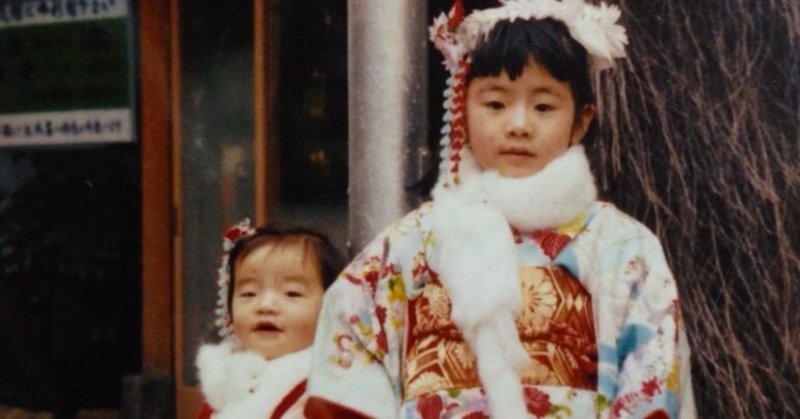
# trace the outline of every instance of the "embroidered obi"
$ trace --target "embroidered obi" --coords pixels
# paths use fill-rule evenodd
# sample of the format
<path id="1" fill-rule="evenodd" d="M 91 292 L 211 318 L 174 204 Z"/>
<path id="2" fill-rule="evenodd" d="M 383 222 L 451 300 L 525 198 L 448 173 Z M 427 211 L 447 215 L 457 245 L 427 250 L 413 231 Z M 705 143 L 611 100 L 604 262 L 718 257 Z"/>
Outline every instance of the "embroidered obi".
<path id="1" fill-rule="evenodd" d="M 531 359 L 529 366 L 521 372 L 522 384 L 565 386 L 596 391 L 597 381 L 597 349 L 590 295 L 568 271 L 561 267 L 530 266 L 521 268 L 520 273 L 523 296 L 523 310 L 516 323 L 520 338 Z M 408 302 L 408 336 L 402 371 L 404 400 L 411 399 L 440 390 L 481 387 L 477 371 L 476 358 L 450 318 L 451 301 L 437 276 L 431 275 L 420 296 Z"/>

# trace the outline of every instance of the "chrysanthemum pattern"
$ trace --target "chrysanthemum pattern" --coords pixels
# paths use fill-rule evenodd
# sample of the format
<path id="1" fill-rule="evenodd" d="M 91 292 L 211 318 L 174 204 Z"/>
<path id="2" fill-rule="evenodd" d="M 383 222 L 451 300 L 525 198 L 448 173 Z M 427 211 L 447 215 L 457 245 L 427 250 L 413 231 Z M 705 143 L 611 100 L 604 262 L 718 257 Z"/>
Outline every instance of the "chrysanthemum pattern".
<path id="1" fill-rule="evenodd" d="M 523 383 L 534 385 L 562 385 L 594 390 L 596 384 L 597 356 L 590 298 L 581 285 L 562 268 L 540 267 L 524 267 L 519 274 L 524 298 L 524 308 L 516 323 L 523 344 L 533 361 L 521 374 Z M 403 379 L 406 400 L 450 388 L 468 388 L 481 387 L 477 373 L 475 356 L 450 318 L 450 299 L 435 274 L 418 298 L 409 301 L 409 326 L 411 330 L 407 342 Z"/>

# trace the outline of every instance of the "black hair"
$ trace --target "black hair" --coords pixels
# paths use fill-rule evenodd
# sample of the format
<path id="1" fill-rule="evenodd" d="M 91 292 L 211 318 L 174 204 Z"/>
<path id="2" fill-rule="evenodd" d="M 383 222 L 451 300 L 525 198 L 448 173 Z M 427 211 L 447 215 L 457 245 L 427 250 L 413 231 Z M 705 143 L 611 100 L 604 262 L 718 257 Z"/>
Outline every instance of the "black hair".
<path id="1" fill-rule="evenodd" d="M 246 236 L 236 241 L 229 254 L 227 265 L 230 278 L 230 284 L 227 299 L 229 314 L 232 307 L 232 297 L 234 293 L 236 278 L 235 268 L 237 260 L 246 256 L 252 251 L 266 243 L 279 243 L 292 238 L 303 238 L 308 239 L 314 254 L 318 261 L 322 281 L 323 289 L 327 289 L 334 281 L 344 267 L 344 263 L 340 253 L 325 234 L 303 227 L 286 223 L 273 223 L 257 228 L 254 234 Z"/>
<path id="2" fill-rule="evenodd" d="M 512 81 L 520 76 L 531 58 L 547 70 L 557 80 L 568 83 L 571 89 L 577 110 L 595 102 L 589 70 L 588 56 L 584 47 L 572 38 L 563 22 L 549 18 L 540 20 L 529 20 L 517 19 L 513 21 L 506 20 L 498 22 L 486 36 L 478 44 L 471 54 L 471 62 L 467 77 L 468 84 L 474 77 L 498 76 L 504 70 Z"/>

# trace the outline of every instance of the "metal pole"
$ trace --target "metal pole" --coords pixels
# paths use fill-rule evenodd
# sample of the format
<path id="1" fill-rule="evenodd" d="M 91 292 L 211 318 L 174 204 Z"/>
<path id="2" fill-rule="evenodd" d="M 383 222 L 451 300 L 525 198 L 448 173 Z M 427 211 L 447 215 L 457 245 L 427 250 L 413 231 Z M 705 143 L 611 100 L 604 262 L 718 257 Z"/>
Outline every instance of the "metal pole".
<path id="1" fill-rule="evenodd" d="M 348 0 L 349 167 L 349 248 L 358 251 L 378 233 L 419 202 L 406 188 L 420 178 L 427 132 L 427 1 Z"/>

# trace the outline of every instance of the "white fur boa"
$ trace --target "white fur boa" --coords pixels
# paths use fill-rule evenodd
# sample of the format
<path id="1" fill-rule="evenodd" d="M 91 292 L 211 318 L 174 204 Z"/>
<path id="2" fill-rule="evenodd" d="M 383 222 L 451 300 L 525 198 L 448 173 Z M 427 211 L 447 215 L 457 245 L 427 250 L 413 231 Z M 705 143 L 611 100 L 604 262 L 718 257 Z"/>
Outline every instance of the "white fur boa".
<path id="1" fill-rule="evenodd" d="M 202 390 L 207 402 L 214 409 L 214 419 L 233 418 L 268 418 L 283 399 L 294 387 L 307 378 L 311 363 L 311 352 L 309 348 L 268 361 L 254 352 L 235 350 L 233 344 L 228 341 L 224 341 L 218 345 L 208 344 L 201 346 L 198 354 L 197 361 Z"/>
<path id="2" fill-rule="evenodd" d="M 431 215 L 437 251 L 432 261 L 452 302 L 452 318 L 477 357 L 479 376 L 486 392 L 492 417 L 515 419 L 528 417 L 518 371 L 530 361 L 519 338 L 514 321 L 523 307 L 519 276 L 519 262 L 510 225 L 525 232 L 559 226 L 572 221 L 596 199 L 596 187 L 582 146 L 576 145 L 534 175 L 524 178 L 503 178 L 493 171 L 481 171 L 468 153 L 463 153 L 461 167 L 462 182 L 458 187 L 438 188 L 434 191 L 434 208 Z"/>

